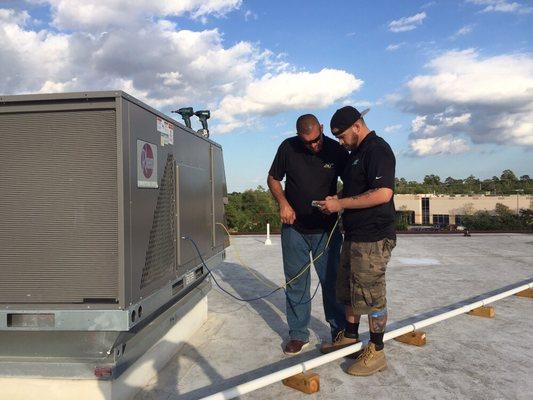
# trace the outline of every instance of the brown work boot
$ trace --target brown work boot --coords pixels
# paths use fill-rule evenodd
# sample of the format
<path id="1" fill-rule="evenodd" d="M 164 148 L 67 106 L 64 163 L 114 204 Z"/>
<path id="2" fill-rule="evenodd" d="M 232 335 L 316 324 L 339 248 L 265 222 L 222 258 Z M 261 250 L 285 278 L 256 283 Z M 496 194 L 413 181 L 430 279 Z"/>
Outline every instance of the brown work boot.
<path id="1" fill-rule="evenodd" d="M 356 376 L 368 376 L 373 374 L 377 372 L 385 370 L 387 368 L 387 364 L 385 355 L 384 350 L 377 351 L 374 343 L 370 342 L 357 359 L 347 370 L 348 374 Z"/>
<path id="2" fill-rule="evenodd" d="M 288 355 L 296 355 L 301 353 L 303 349 L 309 345 L 309 342 L 305 342 L 300 340 L 296 340 L 294 339 L 289 341 L 286 345 L 284 349 L 284 353 Z"/>
<path id="3" fill-rule="evenodd" d="M 350 338 L 346 337 L 344 331 L 340 331 L 333 342 L 329 343 L 330 342 L 323 343 L 320 349 L 321 353 L 326 354 L 343 348 L 357 343 L 360 341 L 355 338 Z"/>

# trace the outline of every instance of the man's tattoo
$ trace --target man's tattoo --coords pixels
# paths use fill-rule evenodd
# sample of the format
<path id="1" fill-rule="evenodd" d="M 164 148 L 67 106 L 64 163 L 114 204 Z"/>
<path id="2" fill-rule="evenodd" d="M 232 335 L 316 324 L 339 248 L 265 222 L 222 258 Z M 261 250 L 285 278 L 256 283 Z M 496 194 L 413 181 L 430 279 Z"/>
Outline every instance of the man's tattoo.
<path id="1" fill-rule="evenodd" d="M 381 188 L 376 188 L 374 189 L 370 189 L 367 191 L 361 194 L 355 196 L 351 196 L 351 199 L 361 199 L 359 198 L 367 197 L 374 192 L 378 191 Z"/>
<path id="2" fill-rule="evenodd" d="M 386 310 L 385 312 L 373 313 L 369 315 L 370 329 L 371 332 L 378 333 L 383 333 L 385 330 L 386 325 L 387 321 L 387 315 Z"/>

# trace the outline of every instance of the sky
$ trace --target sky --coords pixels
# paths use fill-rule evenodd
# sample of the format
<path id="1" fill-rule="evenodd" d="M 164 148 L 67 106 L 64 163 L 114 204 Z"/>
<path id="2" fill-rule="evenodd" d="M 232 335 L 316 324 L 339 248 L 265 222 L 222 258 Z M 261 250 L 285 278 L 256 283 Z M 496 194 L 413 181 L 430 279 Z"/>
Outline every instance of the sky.
<path id="1" fill-rule="evenodd" d="M 372 111 L 365 117 L 368 126 L 389 142 L 397 158 L 397 177 L 421 181 L 426 174 L 464 178 L 472 174 L 485 179 L 500 175 L 504 169 L 511 169 L 518 175 L 533 174 L 533 0 L 445 0 L 437 1 L 397 0 L 262 1 L 258 0 L 0 0 L 0 94 L 46 93 L 97 90 L 123 90 L 167 114 L 180 107 L 211 110 L 210 138 L 223 145 L 228 191 L 241 191 L 266 185 L 268 171 L 280 142 L 295 134 L 295 121 L 300 114 L 315 113 L 330 137 L 329 121 L 335 110 L 347 104 Z M 199 130 L 200 124 L 195 120 L 192 127 Z"/>

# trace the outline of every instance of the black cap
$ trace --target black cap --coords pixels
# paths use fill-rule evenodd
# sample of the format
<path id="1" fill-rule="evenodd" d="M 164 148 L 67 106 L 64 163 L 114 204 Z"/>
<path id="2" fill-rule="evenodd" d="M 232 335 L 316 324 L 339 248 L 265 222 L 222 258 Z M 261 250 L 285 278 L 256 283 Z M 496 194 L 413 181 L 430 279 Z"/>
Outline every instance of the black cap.
<path id="1" fill-rule="evenodd" d="M 332 117 L 330 124 L 332 134 L 336 136 L 340 134 L 352 126 L 355 122 L 361 118 L 371 110 L 367 109 L 362 112 L 360 112 L 355 108 L 351 106 L 346 106 L 337 110 Z"/>

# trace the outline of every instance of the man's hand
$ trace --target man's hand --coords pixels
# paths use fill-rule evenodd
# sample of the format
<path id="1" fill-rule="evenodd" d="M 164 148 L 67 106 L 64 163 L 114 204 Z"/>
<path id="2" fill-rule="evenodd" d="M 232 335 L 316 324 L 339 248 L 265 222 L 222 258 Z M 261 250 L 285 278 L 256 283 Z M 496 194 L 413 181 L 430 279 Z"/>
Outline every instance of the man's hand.
<path id="1" fill-rule="evenodd" d="M 291 206 L 287 203 L 280 206 L 280 215 L 282 223 L 291 225 L 295 222 L 296 216 L 295 212 Z"/>
<path id="2" fill-rule="evenodd" d="M 276 180 L 273 176 L 269 175 L 267 179 L 267 183 L 270 190 L 279 205 L 280 209 L 280 217 L 283 224 L 287 224 L 292 225 L 296 219 L 296 215 L 295 212 L 288 202 L 283 191 L 280 181 Z"/>
<path id="3" fill-rule="evenodd" d="M 337 196 L 336 195 L 334 196 L 330 196 L 326 197 L 326 199 L 317 203 L 321 206 L 321 211 L 327 214 L 335 213 L 341 211 L 342 207 L 340 202 Z"/>

